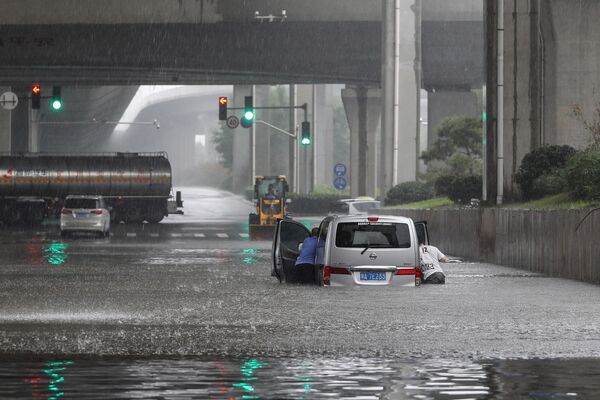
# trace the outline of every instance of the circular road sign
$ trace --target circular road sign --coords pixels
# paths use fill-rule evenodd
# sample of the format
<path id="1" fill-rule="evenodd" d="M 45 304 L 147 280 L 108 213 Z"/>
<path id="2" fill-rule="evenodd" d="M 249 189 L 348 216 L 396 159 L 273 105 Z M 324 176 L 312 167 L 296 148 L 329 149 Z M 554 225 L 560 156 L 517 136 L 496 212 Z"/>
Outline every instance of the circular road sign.
<path id="1" fill-rule="evenodd" d="M 5 92 L 0 95 L 0 106 L 5 109 L 8 110 L 12 110 L 16 108 L 18 104 L 18 98 L 16 94 L 12 92 L 8 91 L 10 92 Z"/>
<path id="2" fill-rule="evenodd" d="M 345 178 L 340 176 L 339 176 L 335 178 L 333 183 L 335 188 L 338 190 L 342 190 L 346 188 L 347 182 Z"/>
<path id="3" fill-rule="evenodd" d="M 226 121 L 226 125 L 231 129 L 234 129 L 238 127 L 239 125 L 239 120 L 237 116 L 231 115 L 233 116 L 229 116 Z"/>
<path id="4" fill-rule="evenodd" d="M 346 175 L 347 169 L 346 165 L 341 163 L 339 163 L 334 166 L 334 174 L 339 177 L 339 176 L 343 176 Z"/>

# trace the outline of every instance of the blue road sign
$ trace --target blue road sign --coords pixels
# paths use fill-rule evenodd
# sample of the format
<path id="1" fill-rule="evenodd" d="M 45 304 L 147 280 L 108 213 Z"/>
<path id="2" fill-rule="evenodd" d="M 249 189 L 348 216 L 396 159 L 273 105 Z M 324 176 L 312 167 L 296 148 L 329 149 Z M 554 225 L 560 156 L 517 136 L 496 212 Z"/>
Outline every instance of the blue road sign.
<path id="1" fill-rule="evenodd" d="M 345 189 L 347 184 L 346 178 L 339 176 L 335 178 L 333 184 L 336 189 L 341 190 Z"/>
<path id="2" fill-rule="evenodd" d="M 334 166 L 334 174 L 339 177 L 346 175 L 347 171 L 347 166 L 346 168 L 345 164 L 339 163 Z"/>

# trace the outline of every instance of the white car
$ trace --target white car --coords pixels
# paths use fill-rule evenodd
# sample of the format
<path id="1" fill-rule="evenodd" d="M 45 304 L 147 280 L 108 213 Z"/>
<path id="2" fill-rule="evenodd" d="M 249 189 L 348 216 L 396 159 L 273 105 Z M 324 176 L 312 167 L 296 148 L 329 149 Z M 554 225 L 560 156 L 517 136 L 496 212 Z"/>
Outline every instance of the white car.
<path id="1" fill-rule="evenodd" d="M 70 195 L 66 199 L 60 215 L 60 221 L 61 237 L 69 236 L 73 232 L 89 232 L 96 233 L 101 236 L 108 236 L 110 231 L 110 214 L 104 199 L 100 196 Z"/>
<path id="2" fill-rule="evenodd" d="M 331 214 L 348 215 L 366 215 L 370 209 L 381 209 L 381 202 L 374 199 L 370 197 L 357 197 L 359 198 L 347 199 L 342 199 L 335 203 L 332 210 Z"/>

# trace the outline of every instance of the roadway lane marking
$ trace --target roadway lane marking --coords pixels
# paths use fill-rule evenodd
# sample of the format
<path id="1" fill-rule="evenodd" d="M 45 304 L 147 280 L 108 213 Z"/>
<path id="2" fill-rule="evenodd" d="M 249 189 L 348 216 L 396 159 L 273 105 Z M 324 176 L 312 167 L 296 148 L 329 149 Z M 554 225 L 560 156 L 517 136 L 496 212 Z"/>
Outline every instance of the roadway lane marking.
<path id="1" fill-rule="evenodd" d="M 179 233 L 171 233 L 171 237 L 182 237 L 183 235 Z"/>
<path id="2" fill-rule="evenodd" d="M 159 235 L 158 233 L 150 233 L 149 236 L 152 237 L 156 238 L 160 236 Z"/>
<path id="3" fill-rule="evenodd" d="M 239 233 L 239 236 L 243 238 L 248 238 L 249 236 L 249 234 L 247 233 Z"/>
<path id="4" fill-rule="evenodd" d="M 216 236 L 220 238 L 229 238 L 229 235 L 226 233 L 217 233 Z"/>
<path id="5" fill-rule="evenodd" d="M 203 230 L 206 228 L 202 227 L 182 227 L 181 230 L 186 231 L 194 231 Z"/>
<path id="6" fill-rule="evenodd" d="M 203 233 L 194 233 L 193 236 L 197 238 L 204 238 L 205 236 L 205 234 Z"/>
<path id="7" fill-rule="evenodd" d="M 137 233 L 133 232 L 129 232 L 125 235 L 128 237 L 136 237 L 137 235 Z"/>

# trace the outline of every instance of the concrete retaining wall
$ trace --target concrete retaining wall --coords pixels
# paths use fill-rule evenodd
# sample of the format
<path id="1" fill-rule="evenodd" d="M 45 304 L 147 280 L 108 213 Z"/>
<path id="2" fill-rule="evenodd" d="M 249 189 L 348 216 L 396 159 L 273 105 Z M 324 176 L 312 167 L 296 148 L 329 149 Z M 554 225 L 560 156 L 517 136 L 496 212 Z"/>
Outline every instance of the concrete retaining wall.
<path id="1" fill-rule="evenodd" d="M 567 278 L 596 283 L 600 283 L 600 211 L 592 212 L 575 231 L 576 227 L 591 210 L 526 210 L 481 208 L 481 209 L 407 210 L 382 210 L 381 214 L 400 215 L 427 221 L 432 243 L 440 248 L 444 253 L 474 261 L 479 261 L 514 267 L 542 273 L 552 276 Z"/>

